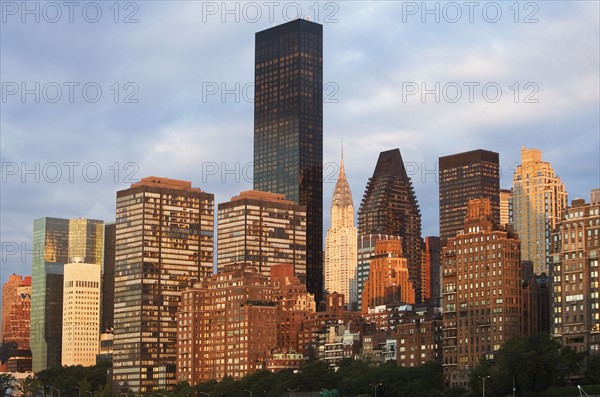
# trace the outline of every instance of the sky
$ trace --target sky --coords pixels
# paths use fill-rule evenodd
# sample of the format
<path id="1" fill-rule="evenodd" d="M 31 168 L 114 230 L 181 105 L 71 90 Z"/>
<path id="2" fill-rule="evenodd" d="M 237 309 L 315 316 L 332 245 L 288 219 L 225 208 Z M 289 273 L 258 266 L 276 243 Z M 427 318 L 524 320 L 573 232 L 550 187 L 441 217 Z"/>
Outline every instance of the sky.
<path id="1" fill-rule="evenodd" d="M 422 214 L 423 236 L 439 234 L 437 167 L 438 157 L 481 148 L 500 153 L 501 187 L 510 189 L 515 166 L 520 162 L 520 147 L 538 148 L 564 182 L 570 199 L 581 197 L 589 201 L 589 190 L 600 186 L 600 6 L 598 1 L 462 2 L 339 1 L 335 2 L 229 2 L 191 1 L 73 2 L 1 1 L 0 74 L 2 85 L 0 108 L 0 152 L 2 167 L 0 198 L 0 282 L 4 283 L 10 274 L 31 274 L 32 220 L 43 216 L 115 220 L 115 193 L 143 177 L 153 175 L 192 181 L 193 185 L 215 195 L 215 206 L 252 187 L 254 33 L 300 17 L 324 24 L 324 230 L 329 226 L 329 210 L 343 143 L 345 169 L 352 191 L 356 212 L 380 151 L 399 148 L 414 186 Z"/>

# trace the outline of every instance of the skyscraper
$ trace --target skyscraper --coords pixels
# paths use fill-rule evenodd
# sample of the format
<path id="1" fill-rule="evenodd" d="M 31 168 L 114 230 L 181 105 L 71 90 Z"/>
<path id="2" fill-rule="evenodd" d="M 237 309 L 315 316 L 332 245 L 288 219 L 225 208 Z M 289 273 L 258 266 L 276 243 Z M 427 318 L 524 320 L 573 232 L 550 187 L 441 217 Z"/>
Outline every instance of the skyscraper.
<path id="1" fill-rule="evenodd" d="M 479 149 L 472 151 L 440 157 L 439 162 L 439 194 L 440 238 L 443 246 L 445 241 L 463 230 L 465 217 L 468 203 L 471 199 L 482 198 L 489 198 L 491 203 L 493 222 L 499 225 L 500 217 L 499 174 L 499 157 L 498 153 Z"/>
<path id="2" fill-rule="evenodd" d="M 591 355 L 600 353 L 600 260 L 600 197 L 595 197 L 593 193 L 591 204 L 582 199 L 573 200 L 570 207 L 565 210 L 552 236 L 550 275 L 553 279 L 551 335 L 563 344 L 577 351 L 585 351 Z"/>
<path id="3" fill-rule="evenodd" d="M 231 264 L 244 262 L 253 265 L 260 273 L 269 277 L 271 265 L 283 263 L 292 264 L 296 275 L 305 281 L 306 275 L 306 209 L 292 201 L 286 200 L 284 195 L 280 194 L 252 191 L 244 191 L 229 201 L 218 205 L 218 235 L 217 264 L 219 272 Z"/>
<path id="4" fill-rule="evenodd" d="M 371 261 L 370 266 L 368 279 L 365 281 L 362 296 L 362 313 L 368 313 L 369 308 L 374 308 L 381 305 L 400 302 L 408 304 L 415 304 L 415 291 L 413 287 L 413 283 L 409 280 L 409 273 L 407 265 L 407 260 L 403 257 L 402 248 L 400 240 L 378 240 L 376 243 L 375 255 Z"/>
<path id="5" fill-rule="evenodd" d="M 428 280 L 422 278 L 428 282 L 429 295 L 426 297 L 436 306 L 442 305 L 440 300 L 442 296 L 441 291 L 441 249 L 440 238 L 436 236 L 429 236 L 424 238 L 424 258 L 423 262 L 425 269 L 424 271 L 429 275 Z"/>
<path id="6" fill-rule="evenodd" d="M 500 220 L 499 224 L 503 227 L 511 223 L 510 218 L 510 211 L 512 199 L 512 189 L 500 189 L 499 193 L 500 205 Z"/>
<path id="7" fill-rule="evenodd" d="M 307 217 L 307 286 L 320 302 L 323 288 L 322 234 L 323 172 L 323 90 L 322 25 L 302 19 L 298 19 L 257 33 L 255 47 L 254 153 L 254 190 L 284 194 L 286 198 L 306 207 Z"/>
<path id="8" fill-rule="evenodd" d="M 357 301 L 357 230 L 354 224 L 354 206 L 349 184 L 346 177 L 342 157 L 338 179 L 334 189 L 331 207 L 331 226 L 328 230 L 325 242 L 324 275 L 324 282 L 325 290 L 329 293 L 337 292 L 344 295 L 349 306 L 356 305 Z"/>
<path id="9" fill-rule="evenodd" d="M 33 238 L 32 273 L 31 319 L 30 343 L 33 357 L 32 367 L 35 372 L 54 366 L 61 366 L 62 338 L 62 317 L 64 264 L 68 263 L 71 255 L 82 258 L 89 263 L 102 264 L 103 238 L 102 229 L 103 221 L 79 218 L 78 219 L 41 218 L 34 221 Z"/>
<path id="10" fill-rule="evenodd" d="M 23 276 L 12 274 L 7 282 L 2 287 L 2 335 L 0 341 L 1 344 L 16 343 L 16 349 L 29 349 L 30 308 L 31 294 L 31 286 L 32 280 L 30 276 Z"/>
<path id="11" fill-rule="evenodd" d="M 102 301 L 101 310 L 101 334 L 114 327 L 114 292 L 115 270 L 115 251 L 116 225 L 113 221 L 112 223 L 106 223 L 104 229 L 104 256 L 102 277 L 101 296 Z"/>
<path id="12" fill-rule="evenodd" d="M 62 366 L 78 365 L 91 366 L 96 364 L 96 355 L 98 351 L 98 340 L 100 333 L 100 315 L 101 265 L 84 263 L 81 258 L 73 258 L 70 263 L 64 265 L 63 311 L 62 336 Z"/>
<path id="13" fill-rule="evenodd" d="M 514 174 L 512 200 L 512 223 L 521 240 L 522 258 L 533 262 L 534 274 L 548 273 L 548 262 L 547 258 L 550 247 L 550 233 L 556 228 L 561 216 L 567 205 L 567 195 L 564 185 L 556 175 L 548 162 L 542 161 L 541 151 L 536 149 L 526 149 L 524 146 L 521 150 L 521 164 L 517 166 Z"/>
<path id="14" fill-rule="evenodd" d="M 410 279 L 415 290 L 417 302 L 421 302 L 421 278 L 422 256 L 421 221 L 421 216 L 417 200 L 412 183 L 406 172 L 399 148 L 380 153 L 373 175 L 368 181 L 358 213 L 359 233 L 362 237 L 371 234 L 379 234 L 399 236 L 402 238 L 402 248 L 403 256 L 407 259 Z"/>
<path id="15" fill-rule="evenodd" d="M 443 302 L 443 365 L 444 383 L 446 387 L 467 386 L 472 370 L 482 358 L 492 360 L 504 342 L 513 337 L 520 336 L 522 327 L 522 293 L 521 283 L 522 277 L 519 239 L 513 234 L 496 228 L 492 205 L 489 198 L 469 200 L 464 222 L 463 233 L 449 239 L 442 251 Z"/>
<path id="16" fill-rule="evenodd" d="M 143 393 L 159 389 L 173 389 L 175 384 L 177 313 L 181 290 L 188 287 L 193 280 L 201 281 L 212 274 L 214 221 L 213 216 L 214 196 L 191 186 L 191 182 L 157 177 L 147 177 L 127 189 L 117 192 L 114 319 L 113 388 L 114 392 L 124 392 L 129 389 Z"/>

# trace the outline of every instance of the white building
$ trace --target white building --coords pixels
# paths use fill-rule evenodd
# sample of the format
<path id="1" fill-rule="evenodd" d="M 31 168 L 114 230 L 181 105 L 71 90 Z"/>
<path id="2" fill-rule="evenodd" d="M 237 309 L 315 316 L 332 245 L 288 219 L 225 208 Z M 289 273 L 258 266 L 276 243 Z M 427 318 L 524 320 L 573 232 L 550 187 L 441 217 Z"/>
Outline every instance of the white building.
<path id="1" fill-rule="evenodd" d="M 73 263 L 65 264 L 64 270 L 63 311 L 62 346 L 62 366 L 78 365 L 89 366 L 96 364 L 96 356 L 98 352 L 98 343 L 100 332 L 100 317 L 101 265 L 84 263 L 75 259 Z"/>
<path id="2" fill-rule="evenodd" d="M 356 270 L 357 266 L 357 230 L 354 224 L 354 207 L 350 188 L 346 177 L 342 158 L 340 166 L 340 173 L 334 190 L 331 208 L 331 226 L 327 231 L 325 243 L 324 274 L 324 289 L 330 293 L 336 292 L 344 295 L 349 307 L 358 302 Z"/>

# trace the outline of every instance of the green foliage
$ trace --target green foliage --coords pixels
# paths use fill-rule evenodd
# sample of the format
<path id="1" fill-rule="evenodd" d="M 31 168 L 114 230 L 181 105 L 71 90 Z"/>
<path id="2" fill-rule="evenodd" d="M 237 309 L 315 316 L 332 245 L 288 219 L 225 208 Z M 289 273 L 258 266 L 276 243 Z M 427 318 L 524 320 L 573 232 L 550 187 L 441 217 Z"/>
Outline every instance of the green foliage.
<path id="1" fill-rule="evenodd" d="M 296 374 L 290 370 L 273 373 L 266 371 L 261 371 L 247 376 L 237 381 L 227 377 L 220 382 L 208 382 L 195 386 L 194 390 L 216 396 L 247 397 L 251 391 L 253 396 L 280 397 L 287 394 L 292 390 L 299 392 L 327 390 L 338 390 L 340 396 L 372 396 L 376 384 L 378 397 L 396 396 L 401 397 L 442 397 L 443 380 L 441 364 L 428 364 L 415 368 L 406 368 L 398 367 L 394 361 L 379 365 L 368 360 L 353 360 L 349 359 L 341 362 L 338 370 L 334 371 L 323 362 L 317 362 L 304 365 Z M 199 393 L 198 397 L 203 395 Z"/>
<path id="2" fill-rule="evenodd" d="M 33 376 L 29 376 L 22 380 L 18 386 L 18 390 L 22 393 L 24 397 L 31 397 L 37 394 L 42 394 L 43 384 L 37 379 Z"/>
<path id="3" fill-rule="evenodd" d="M 13 387 L 13 383 L 15 380 L 14 376 L 8 373 L 3 373 L 1 374 L 0 375 L 0 396 L 4 396 L 7 390 L 8 389 Z"/>
<path id="4" fill-rule="evenodd" d="M 60 389 L 60 397 L 89 397 L 91 392 L 94 397 L 108 397 L 112 394 L 112 390 L 106 387 L 107 371 L 111 364 L 107 362 L 102 362 L 95 366 L 86 367 L 80 366 L 76 366 L 54 367 L 46 369 L 35 374 L 35 379 L 47 387 L 51 386 L 56 389 Z M 47 389 L 48 394 L 51 389 Z"/>
<path id="5" fill-rule="evenodd" d="M 588 358 L 587 370 L 585 374 L 585 380 L 587 384 L 600 384 L 600 354 L 594 354 Z"/>
<path id="6" fill-rule="evenodd" d="M 536 392 L 541 392 L 552 386 L 564 386 L 569 375 L 577 373 L 585 357 L 585 353 L 575 352 L 572 348 L 562 347 L 560 343 L 544 333 L 527 337 L 519 337 L 508 340 L 497 353 L 495 364 L 484 360 L 477 366 L 471 374 L 470 385 L 475 394 L 481 393 L 483 383 L 481 377 L 490 376 L 486 381 L 486 396 L 492 396 L 502 397 L 512 392 L 513 377 L 517 391 Z"/>

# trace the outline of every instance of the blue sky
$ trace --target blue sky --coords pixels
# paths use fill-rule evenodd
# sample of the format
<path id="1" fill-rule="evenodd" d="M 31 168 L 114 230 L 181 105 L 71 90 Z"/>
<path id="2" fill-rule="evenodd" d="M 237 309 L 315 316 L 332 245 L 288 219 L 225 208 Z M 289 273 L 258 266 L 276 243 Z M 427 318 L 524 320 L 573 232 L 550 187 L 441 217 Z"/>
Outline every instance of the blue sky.
<path id="1" fill-rule="evenodd" d="M 254 33 L 302 15 L 324 24 L 324 177 L 324 229 L 329 224 L 329 209 L 343 139 L 345 166 L 357 208 L 380 151 L 399 147 L 413 181 L 423 217 L 423 235 L 438 234 L 437 158 L 444 155 L 480 148 L 499 151 L 502 171 L 501 187 L 510 187 L 521 146 L 539 148 L 564 182 L 570 198 L 589 197 L 590 189 L 600 186 L 599 3 L 595 1 L 497 2 L 376 2 L 199 2 L 189 1 L 109 2 L 75 2 L 72 10 L 62 3 L 16 2 L 2 1 L 0 72 L 2 85 L 0 124 L 2 168 L 0 228 L 2 242 L 1 283 L 12 273 L 31 274 L 31 229 L 35 218 L 46 216 L 114 220 L 116 191 L 145 176 L 154 175 L 189 180 L 196 186 L 215 195 L 216 204 L 252 187 Z"/>

